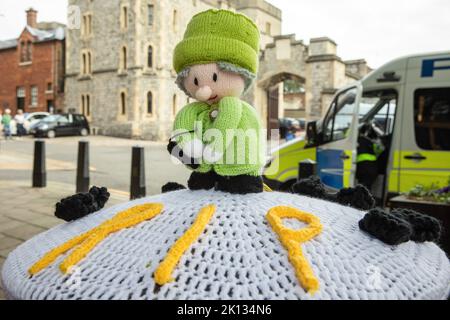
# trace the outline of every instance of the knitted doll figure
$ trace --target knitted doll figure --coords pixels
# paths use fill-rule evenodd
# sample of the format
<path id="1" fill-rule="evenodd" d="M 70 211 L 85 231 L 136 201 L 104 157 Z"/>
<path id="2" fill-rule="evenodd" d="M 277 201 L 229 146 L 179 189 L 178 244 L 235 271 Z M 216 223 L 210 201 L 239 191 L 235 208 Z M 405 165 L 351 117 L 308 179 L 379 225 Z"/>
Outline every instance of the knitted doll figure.
<path id="1" fill-rule="evenodd" d="M 188 25 L 183 39 L 176 47 L 174 53 L 174 68 L 178 75 L 176 83 L 187 95 L 198 101 L 187 105 L 177 114 L 174 124 L 172 137 L 168 146 L 169 152 L 193 170 L 187 186 L 192 190 L 208 190 L 214 188 L 221 191 L 237 194 L 259 193 L 263 191 L 263 182 L 260 174 L 264 161 L 265 137 L 262 136 L 260 120 L 254 108 L 239 98 L 251 85 L 256 76 L 258 68 L 259 41 L 260 37 L 257 26 L 246 16 L 225 10 L 209 10 L 195 15 Z"/>

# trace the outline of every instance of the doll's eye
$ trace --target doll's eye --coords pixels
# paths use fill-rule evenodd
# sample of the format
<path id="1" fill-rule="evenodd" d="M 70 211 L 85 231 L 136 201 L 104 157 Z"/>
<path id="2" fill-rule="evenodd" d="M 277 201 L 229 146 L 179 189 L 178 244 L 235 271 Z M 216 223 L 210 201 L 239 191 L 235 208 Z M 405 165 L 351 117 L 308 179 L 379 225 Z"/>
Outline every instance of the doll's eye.
<path id="1" fill-rule="evenodd" d="M 197 87 L 199 84 L 198 80 L 196 77 L 194 80 L 194 83 Z"/>
<path id="2" fill-rule="evenodd" d="M 218 78 L 218 77 L 217 73 L 214 73 L 213 77 L 213 81 L 216 82 L 217 82 Z"/>

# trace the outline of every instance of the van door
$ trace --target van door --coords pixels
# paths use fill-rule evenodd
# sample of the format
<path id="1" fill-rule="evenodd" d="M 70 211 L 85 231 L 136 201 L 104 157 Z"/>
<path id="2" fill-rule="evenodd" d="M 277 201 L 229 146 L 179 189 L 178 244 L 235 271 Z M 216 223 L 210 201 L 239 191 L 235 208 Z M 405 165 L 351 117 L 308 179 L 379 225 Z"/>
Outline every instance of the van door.
<path id="1" fill-rule="evenodd" d="M 360 84 L 343 90 L 336 95 L 322 125 L 322 137 L 321 145 L 317 147 L 317 156 L 318 174 L 325 185 L 333 189 L 339 189 L 353 186 L 356 166 L 356 155 L 357 133 L 359 107 L 362 89 Z"/>
<path id="2" fill-rule="evenodd" d="M 399 176 L 400 192 L 408 192 L 418 184 L 434 188 L 447 186 L 450 182 L 450 61 L 450 56 L 444 57 L 411 58 L 408 63 L 408 76 L 405 93 L 405 103 L 402 126 Z"/>

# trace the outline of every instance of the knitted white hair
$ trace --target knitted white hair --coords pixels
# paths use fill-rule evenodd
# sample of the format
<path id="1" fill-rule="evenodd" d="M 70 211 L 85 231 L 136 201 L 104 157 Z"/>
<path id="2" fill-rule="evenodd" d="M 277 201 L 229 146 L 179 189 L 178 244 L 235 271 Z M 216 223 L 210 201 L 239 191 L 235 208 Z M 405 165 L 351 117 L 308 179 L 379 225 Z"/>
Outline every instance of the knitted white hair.
<path id="1" fill-rule="evenodd" d="M 364 212 L 332 203 L 291 194 L 267 193 L 242 196 L 210 191 L 193 192 L 184 190 L 133 201 L 104 210 L 74 222 L 58 226 L 24 243 L 9 255 L 2 271 L 3 287 L 10 299 L 446 299 L 450 291 L 450 263 L 444 252 L 436 244 L 410 242 L 395 246 L 386 245 L 360 230 L 358 224 Z M 104 240 L 80 262 L 71 277 L 63 276 L 58 267 L 64 256 L 30 279 L 27 270 L 49 250 L 98 225 L 106 219 L 129 207 L 148 202 L 160 202 L 164 204 L 164 211 L 152 220 L 144 222 L 135 227 L 114 233 Z M 267 210 L 280 205 L 296 207 L 320 218 L 324 230 L 317 237 L 301 245 L 304 253 L 320 283 L 319 291 L 313 297 L 303 289 L 297 279 L 284 247 L 266 220 Z M 183 256 L 173 273 L 175 281 L 160 287 L 155 285 L 153 273 L 172 245 L 192 224 L 201 208 L 215 203 L 217 210 L 205 231 Z M 291 227 L 305 227 L 289 219 L 285 224 Z"/>

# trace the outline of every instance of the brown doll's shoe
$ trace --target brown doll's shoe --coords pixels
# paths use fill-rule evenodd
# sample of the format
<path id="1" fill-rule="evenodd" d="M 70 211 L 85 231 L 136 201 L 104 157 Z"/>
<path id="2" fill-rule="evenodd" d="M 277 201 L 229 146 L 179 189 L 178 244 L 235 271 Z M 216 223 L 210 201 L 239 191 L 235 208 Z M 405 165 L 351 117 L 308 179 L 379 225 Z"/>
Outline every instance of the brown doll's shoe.
<path id="1" fill-rule="evenodd" d="M 263 193 L 263 181 L 260 176 L 240 175 L 241 176 L 225 177 L 219 176 L 217 187 L 217 190 L 220 191 L 227 192 L 233 194 L 240 194 Z"/>
<path id="2" fill-rule="evenodd" d="M 193 172 L 190 177 L 188 181 L 188 188 L 191 190 L 209 190 L 214 188 L 216 184 L 216 182 L 218 178 L 217 174 L 213 171 L 209 171 L 211 172 L 205 173 Z"/>

